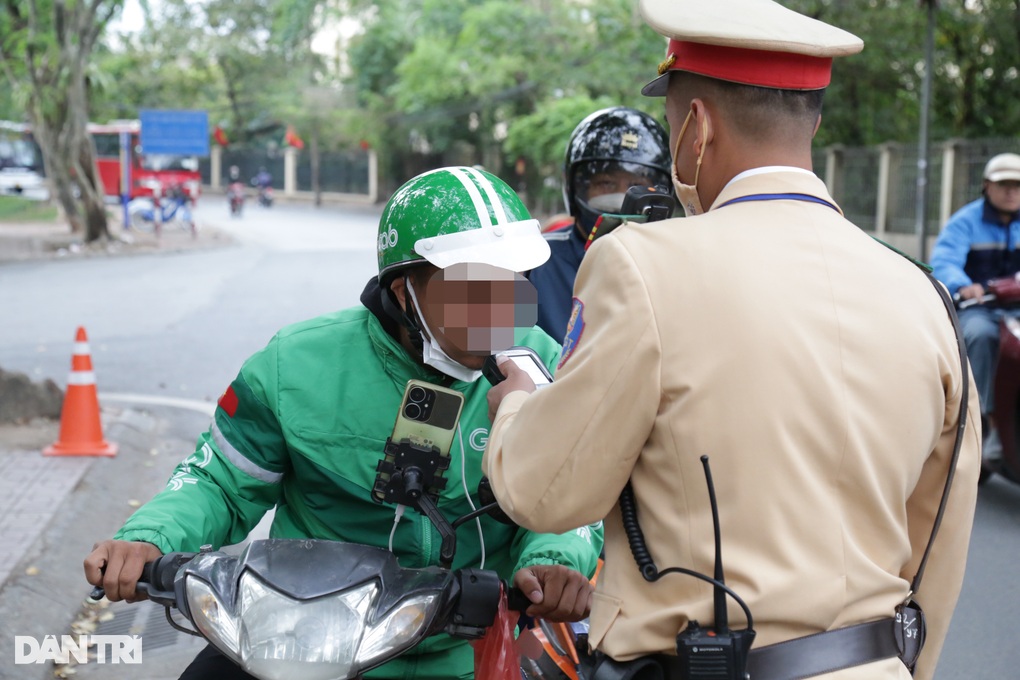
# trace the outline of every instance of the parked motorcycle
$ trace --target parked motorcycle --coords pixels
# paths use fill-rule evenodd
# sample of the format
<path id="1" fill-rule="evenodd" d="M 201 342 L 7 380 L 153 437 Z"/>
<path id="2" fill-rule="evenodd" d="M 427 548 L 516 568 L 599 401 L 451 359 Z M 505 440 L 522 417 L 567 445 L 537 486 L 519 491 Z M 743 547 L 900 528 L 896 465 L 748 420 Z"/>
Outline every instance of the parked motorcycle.
<path id="1" fill-rule="evenodd" d="M 1000 339 L 999 355 L 994 382 L 995 405 L 993 414 L 1002 450 L 1001 460 L 993 463 L 985 459 L 981 476 L 981 483 L 993 474 L 999 474 L 1013 482 L 1020 483 L 1020 433 L 1017 428 L 1020 423 L 1020 320 L 1006 316 L 999 323 Z M 1016 277 L 1007 277 L 990 281 L 986 287 L 987 292 L 983 297 L 967 300 L 957 300 L 957 308 L 962 310 L 980 303 L 999 308 L 1020 309 L 1020 280 Z"/>
<path id="2" fill-rule="evenodd" d="M 229 205 L 231 217 L 240 217 L 242 213 L 245 196 L 245 189 L 244 184 L 239 181 L 234 181 L 228 185 L 226 193 Z"/>
<path id="3" fill-rule="evenodd" d="M 191 197 L 181 184 L 173 184 L 162 191 L 162 186 L 156 183 L 152 197 L 138 197 L 128 202 L 128 212 L 131 228 L 150 233 L 154 231 L 159 236 L 166 225 L 174 226 L 191 232 L 192 237 L 197 237 L 197 227 L 190 209 Z"/>

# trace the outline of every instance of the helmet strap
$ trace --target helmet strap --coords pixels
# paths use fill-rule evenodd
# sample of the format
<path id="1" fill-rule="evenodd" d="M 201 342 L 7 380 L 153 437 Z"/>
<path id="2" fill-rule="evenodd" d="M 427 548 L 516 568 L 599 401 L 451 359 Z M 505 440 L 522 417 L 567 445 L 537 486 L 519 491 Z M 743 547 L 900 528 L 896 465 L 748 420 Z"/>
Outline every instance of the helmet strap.
<path id="1" fill-rule="evenodd" d="M 423 352 L 422 332 L 416 318 L 409 296 L 405 295 L 405 304 L 403 310 L 399 305 L 392 290 L 388 287 L 381 287 L 381 300 L 383 309 L 388 316 L 398 323 L 407 331 L 411 345 L 420 356 Z M 406 274 L 403 277 L 406 291 L 409 285 Z"/>

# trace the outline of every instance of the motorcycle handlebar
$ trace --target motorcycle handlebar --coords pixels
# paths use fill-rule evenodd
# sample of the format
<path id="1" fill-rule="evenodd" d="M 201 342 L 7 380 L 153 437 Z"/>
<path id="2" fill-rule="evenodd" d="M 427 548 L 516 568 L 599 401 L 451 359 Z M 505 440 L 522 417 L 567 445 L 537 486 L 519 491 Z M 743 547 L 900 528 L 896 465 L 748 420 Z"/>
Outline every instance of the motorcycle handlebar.
<path id="1" fill-rule="evenodd" d="M 508 610 L 524 613 L 527 609 L 532 604 L 523 591 L 516 587 L 512 587 L 507 590 Z"/>
<path id="2" fill-rule="evenodd" d="M 959 296 L 959 294 L 954 295 L 954 301 L 955 305 L 958 310 L 966 309 L 978 305 L 996 301 L 998 299 L 996 295 L 992 293 L 986 293 L 985 295 L 975 298 L 964 299 Z"/>
<path id="3" fill-rule="evenodd" d="M 173 599 L 174 581 L 177 572 L 182 565 L 192 560 L 198 553 L 168 553 L 151 562 L 147 562 L 143 566 L 142 573 L 136 584 L 136 590 L 151 597 L 158 597 L 162 599 Z M 95 586 L 87 598 L 95 603 L 105 597 L 105 589 L 101 586 Z"/>
<path id="4" fill-rule="evenodd" d="M 136 589 L 148 595 L 161 595 L 165 597 L 174 593 L 174 579 L 180 567 L 194 558 L 199 553 L 169 553 L 143 565 L 142 573 L 137 582 Z M 508 609 L 524 613 L 532 603 L 521 589 L 514 587 L 507 587 Z M 101 586 L 95 586 L 88 596 L 91 601 L 98 601 L 105 597 L 105 589 Z"/>

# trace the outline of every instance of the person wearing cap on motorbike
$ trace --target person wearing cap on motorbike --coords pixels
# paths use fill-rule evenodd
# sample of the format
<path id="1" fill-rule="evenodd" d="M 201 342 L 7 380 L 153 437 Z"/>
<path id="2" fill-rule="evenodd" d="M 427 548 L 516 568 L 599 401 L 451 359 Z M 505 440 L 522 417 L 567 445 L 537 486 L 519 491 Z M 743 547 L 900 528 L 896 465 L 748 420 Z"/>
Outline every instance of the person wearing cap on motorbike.
<path id="1" fill-rule="evenodd" d="M 672 180 L 687 218 L 624 225 L 592 243 L 577 273 L 574 305 L 554 383 L 538 389 L 512 361 L 500 364 L 506 378 L 488 393 L 493 422 L 483 466 L 502 509 L 523 526 L 549 532 L 605 518 L 605 564 L 597 583 L 587 641 L 612 664 L 632 661 L 656 666 L 657 677 L 744 677 L 744 670 L 726 664 L 739 648 L 710 642 L 755 625 L 746 670 L 754 680 L 818 677 L 833 680 L 909 680 L 916 659 L 915 679 L 931 679 L 963 581 L 977 490 L 980 439 L 976 396 L 941 287 L 918 266 L 871 238 L 847 219 L 812 169 L 811 148 L 834 58 L 859 52 L 864 46 L 857 36 L 766 0 L 639 0 L 644 21 L 669 40 L 666 58 L 643 93 L 663 97 L 673 147 Z M 750 617 L 729 597 L 715 606 L 712 587 L 688 574 L 716 574 L 713 497 L 717 501 L 725 584 L 743 600 Z M 921 642 L 915 603 L 925 611 L 927 640 L 919 655 L 905 640 Z M 938 517 L 940 525 L 920 584 L 917 575 Z M 709 649 L 686 645 L 691 627 Z M 713 494 L 701 459 L 710 460 Z M 705 657 L 700 674 L 688 674 Z"/>
<path id="2" fill-rule="evenodd" d="M 654 118 L 639 110 L 618 106 L 596 111 L 581 121 L 572 132 L 566 151 L 563 174 L 565 207 L 572 218 L 560 226 L 549 229 L 545 235 L 551 250 L 550 259 L 527 275 L 538 291 L 538 325 L 558 341 L 563 338 L 570 312 L 573 285 L 591 230 L 600 215 L 605 213 L 618 214 L 626 192 L 631 186 L 658 187 L 669 191 L 669 148 L 667 133 Z"/>
<path id="3" fill-rule="evenodd" d="M 952 215 L 940 234 L 933 249 L 931 261 L 935 276 L 946 285 L 950 293 L 964 300 L 979 299 L 986 294 L 985 287 L 990 280 L 1017 275 L 1020 270 L 1020 154 L 1004 153 L 990 158 L 983 171 L 982 197 L 969 203 Z M 999 350 L 999 322 L 1004 316 L 1018 313 L 979 304 L 959 310 L 959 315 L 979 396 L 986 441 L 994 426 L 991 417 L 994 407 L 994 376 Z"/>
<path id="4" fill-rule="evenodd" d="M 84 562 L 88 581 L 104 587 L 111 600 L 138 598 L 135 588 L 143 563 L 170 551 L 197 551 L 204 543 L 217 547 L 242 541 L 268 509 L 275 507 L 272 538 L 317 538 L 393 549 L 403 568 L 438 564 L 440 539 L 428 519 L 413 511 L 395 518 L 395 507 L 371 500 L 376 471 L 409 378 L 441 384 L 463 393 L 465 399 L 438 507 L 451 521 L 481 506 L 477 493 L 481 458 L 488 429 L 486 394 L 490 386 L 479 371 L 487 354 L 519 343 L 531 347 L 552 367 L 560 347 L 520 311 L 536 302 L 520 272 L 534 268 L 549 256 L 539 226 L 510 187 L 491 174 L 460 166 L 429 171 L 405 183 L 389 200 L 380 219 L 377 241 L 378 271 L 361 294 L 362 305 L 285 327 L 261 350 L 247 360 L 218 403 L 211 428 L 199 438 L 197 451 L 177 467 L 166 489 L 132 515 L 113 540 L 100 543 Z M 594 572 L 602 542 L 601 527 L 583 527 L 556 535 L 537 533 L 484 517 L 461 528 L 453 569 L 483 564 L 521 588 L 533 603 L 528 613 L 556 620 L 578 620 L 587 614 L 591 592 L 588 577 Z M 473 678 L 473 651 L 466 641 L 436 635 L 402 656 L 365 675 L 374 678 Z M 242 678 L 249 677 L 211 647 L 201 653 L 183 678 Z"/>

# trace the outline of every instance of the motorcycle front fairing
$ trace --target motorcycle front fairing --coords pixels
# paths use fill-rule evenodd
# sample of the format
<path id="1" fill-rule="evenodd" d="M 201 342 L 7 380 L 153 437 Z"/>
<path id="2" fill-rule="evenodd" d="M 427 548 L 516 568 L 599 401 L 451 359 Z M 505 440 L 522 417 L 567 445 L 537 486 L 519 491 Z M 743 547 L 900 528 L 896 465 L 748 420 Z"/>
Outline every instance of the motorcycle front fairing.
<path id="1" fill-rule="evenodd" d="M 254 542 L 238 557 L 215 553 L 201 553 L 179 570 L 174 583 L 177 605 L 208 640 L 250 674 L 265 680 L 299 677 L 309 680 L 348 680 L 395 657 L 444 628 L 461 591 L 454 573 L 438 568 L 402 569 L 391 552 L 374 547 L 317 540 L 269 539 Z"/>

